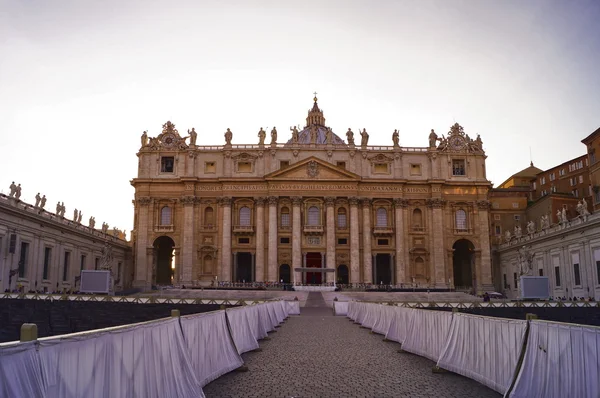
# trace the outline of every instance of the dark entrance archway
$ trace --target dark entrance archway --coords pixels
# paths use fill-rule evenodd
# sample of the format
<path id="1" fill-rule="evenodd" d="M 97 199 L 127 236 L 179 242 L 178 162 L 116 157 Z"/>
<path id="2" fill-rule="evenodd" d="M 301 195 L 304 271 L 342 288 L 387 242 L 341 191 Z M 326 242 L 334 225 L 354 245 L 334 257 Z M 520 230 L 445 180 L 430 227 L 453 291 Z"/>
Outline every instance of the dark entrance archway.
<path id="1" fill-rule="evenodd" d="M 252 253 L 246 252 L 237 252 L 236 258 L 235 281 L 240 282 L 254 282 L 253 262 L 253 258 Z"/>
<path id="2" fill-rule="evenodd" d="M 338 266 L 337 271 L 337 283 L 342 284 L 349 284 L 349 271 L 347 266 L 343 264 Z"/>
<path id="3" fill-rule="evenodd" d="M 155 284 L 160 285 L 165 285 L 172 284 L 172 278 L 175 270 L 172 268 L 175 242 L 170 237 L 166 236 L 161 236 L 155 240 L 153 245 L 155 250 L 156 258 Z"/>
<path id="4" fill-rule="evenodd" d="M 306 255 L 306 268 L 322 268 L 322 257 L 321 253 L 315 252 L 307 252 Z M 305 272 L 305 284 L 322 284 L 322 276 L 323 276 L 322 272 Z"/>
<path id="5" fill-rule="evenodd" d="M 474 269 L 473 265 L 474 261 L 474 246 L 471 241 L 464 239 L 460 239 L 454 243 L 453 247 L 454 251 L 453 256 L 453 266 L 454 284 L 455 288 L 469 288 L 473 287 L 474 283 L 473 271 Z"/>
<path id="6" fill-rule="evenodd" d="M 392 266 L 391 255 L 386 253 L 377 253 L 375 259 L 375 268 L 374 283 L 379 284 L 387 285 L 392 284 Z"/>
<path id="7" fill-rule="evenodd" d="M 280 279 L 281 280 L 283 280 L 283 283 L 291 283 L 291 273 L 290 266 L 287 264 L 282 264 L 279 269 Z"/>

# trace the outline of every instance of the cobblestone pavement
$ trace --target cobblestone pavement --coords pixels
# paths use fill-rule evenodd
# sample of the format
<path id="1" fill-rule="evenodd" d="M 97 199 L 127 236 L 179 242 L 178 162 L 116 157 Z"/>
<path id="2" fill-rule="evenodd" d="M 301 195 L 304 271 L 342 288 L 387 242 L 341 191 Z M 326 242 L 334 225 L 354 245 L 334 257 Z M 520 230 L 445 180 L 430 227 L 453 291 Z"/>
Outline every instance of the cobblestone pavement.
<path id="1" fill-rule="evenodd" d="M 345 317 L 334 317 L 330 308 L 322 307 L 306 307 L 301 310 L 302 315 L 290 317 L 275 333 L 270 334 L 270 340 L 261 342 L 262 351 L 243 354 L 249 372 L 232 372 L 207 385 L 204 389 L 206 397 L 250 397 L 254 398 L 271 397 L 294 397 L 298 398 L 317 397 L 456 397 L 499 398 L 499 394 L 476 382 L 452 373 L 434 374 L 431 370 L 434 365 L 432 361 L 415 355 L 397 353 L 399 344 L 383 341 L 383 336 L 371 333 Z M 310 293 L 307 303 L 316 303 L 318 299 Z"/>

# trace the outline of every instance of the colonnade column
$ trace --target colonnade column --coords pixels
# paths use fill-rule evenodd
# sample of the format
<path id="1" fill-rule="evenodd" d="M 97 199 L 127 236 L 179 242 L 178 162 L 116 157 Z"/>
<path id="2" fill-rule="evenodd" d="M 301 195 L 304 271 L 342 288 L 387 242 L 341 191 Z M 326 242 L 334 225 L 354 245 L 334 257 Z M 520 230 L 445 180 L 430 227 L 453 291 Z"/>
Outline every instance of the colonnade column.
<path id="1" fill-rule="evenodd" d="M 326 267 L 336 269 L 335 256 L 335 221 L 334 214 L 335 206 L 334 208 L 335 201 L 335 197 L 325 197 L 326 211 L 326 239 L 327 243 L 326 248 Z M 329 273 L 325 272 L 324 275 L 323 282 L 335 282 L 335 280 L 329 281 L 330 278 L 328 276 Z M 335 279 L 335 271 L 331 278 Z"/>
<path id="2" fill-rule="evenodd" d="M 264 282 L 264 249 L 264 208 L 265 198 L 260 197 L 255 199 L 256 211 L 256 245 L 255 268 L 254 266 L 255 274 L 255 282 Z"/>
<path id="3" fill-rule="evenodd" d="M 301 213 L 300 208 L 302 201 L 302 197 L 292 197 L 292 261 L 293 283 L 299 283 L 301 280 L 301 273 L 296 271 L 296 268 L 302 267 L 301 244 Z"/>
<path id="4" fill-rule="evenodd" d="M 231 262 L 232 256 L 231 250 L 232 244 L 231 223 L 232 217 L 231 209 L 232 199 L 229 197 L 224 197 L 220 199 L 220 204 L 223 210 L 222 212 L 223 216 L 222 225 L 222 239 L 221 258 L 220 271 L 222 281 L 231 281 L 231 270 L 232 266 Z"/>
<path id="5" fill-rule="evenodd" d="M 180 280 L 183 285 L 191 286 L 193 277 L 194 250 L 194 205 L 197 200 L 194 196 L 185 196 L 180 199 L 184 207 L 183 222 L 182 261 L 181 262 L 182 269 L 179 275 Z"/>
<path id="6" fill-rule="evenodd" d="M 136 204 L 138 214 L 137 221 L 137 225 L 134 226 L 135 230 L 135 273 L 134 280 L 132 284 L 134 288 L 149 289 L 150 287 L 152 274 L 149 272 L 152 268 L 152 262 L 148 262 L 147 250 L 148 246 L 149 210 L 149 206 L 152 201 L 152 199 L 148 197 L 142 197 L 137 199 Z M 93 257 L 91 262 L 95 261 Z"/>
<path id="7" fill-rule="evenodd" d="M 486 200 L 481 200 L 477 202 L 478 208 L 478 218 L 480 238 L 481 260 L 480 280 L 478 282 L 483 290 L 493 290 L 492 279 L 491 253 L 489 237 L 489 212 L 490 202 Z"/>
<path id="8" fill-rule="evenodd" d="M 358 198 L 354 197 L 349 197 L 350 213 L 350 283 L 355 284 L 360 283 L 360 270 L 359 231 L 358 224 L 359 220 L 358 213 Z"/>
<path id="9" fill-rule="evenodd" d="M 368 198 L 362 198 L 361 201 L 363 213 L 363 279 L 364 283 L 373 283 L 372 263 L 371 242 L 371 223 L 370 218 L 371 214 L 371 200 Z"/>
<path id="10" fill-rule="evenodd" d="M 268 241 L 268 281 L 278 281 L 278 262 L 277 239 L 278 235 L 277 233 L 278 227 L 277 210 L 278 198 L 274 196 L 268 197 L 269 207 L 269 218 Z"/>
<path id="11" fill-rule="evenodd" d="M 408 203 L 406 199 L 400 198 L 396 198 L 393 200 L 395 211 L 395 263 L 396 267 L 395 284 L 401 284 L 406 283 L 406 264 L 404 264 L 405 251 L 406 249 L 404 243 L 404 209 Z"/>
<path id="12" fill-rule="evenodd" d="M 430 283 L 435 283 L 435 287 L 440 288 L 446 287 L 446 282 L 445 278 L 446 272 L 445 261 L 446 257 L 444 251 L 444 245 L 443 214 L 442 208 L 444 205 L 444 201 L 439 198 L 433 198 L 428 200 L 428 205 L 432 210 L 432 227 L 433 257 L 432 255 L 434 273 L 430 282 Z"/>

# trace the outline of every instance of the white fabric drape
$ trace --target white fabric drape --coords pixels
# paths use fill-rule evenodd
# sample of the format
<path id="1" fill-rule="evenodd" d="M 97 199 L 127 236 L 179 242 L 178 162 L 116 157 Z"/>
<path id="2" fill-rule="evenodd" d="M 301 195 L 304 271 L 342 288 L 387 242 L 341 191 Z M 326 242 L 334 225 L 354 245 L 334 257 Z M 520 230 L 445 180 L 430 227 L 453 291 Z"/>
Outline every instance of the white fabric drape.
<path id="1" fill-rule="evenodd" d="M 348 305 L 348 315 L 347 315 L 351 320 L 356 321 L 357 317 L 357 314 L 359 309 L 360 303 L 359 303 L 355 301 L 351 301 Z"/>
<path id="2" fill-rule="evenodd" d="M 246 306 L 248 314 L 248 319 L 253 335 L 256 340 L 260 340 L 264 338 L 268 335 L 263 323 L 260 318 L 260 311 L 258 305 Z"/>
<path id="3" fill-rule="evenodd" d="M 263 304 L 267 309 L 267 311 L 270 323 L 270 329 L 268 330 L 274 330 L 277 325 L 278 327 L 279 323 L 277 316 L 275 312 L 274 303 L 272 302 L 268 302 L 264 304 Z"/>
<path id="4" fill-rule="evenodd" d="M 358 306 L 358 310 L 357 310 L 355 322 L 361 324 L 361 326 L 364 322 L 368 314 L 368 307 L 367 303 L 360 303 Z"/>
<path id="5" fill-rule="evenodd" d="M 411 308 L 399 307 L 393 307 L 394 314 L 389 326 L 385 339 L 401 343 L 404 341 L 407 335 L 409 329 L 412 322 L 412 317 L 415 310 Z"/>
<path id="6" fill-rule="evenodd" d="M 261 304 L 257 304 L 256 307 L 259 313 L 259 321 L 262 323 L 261 328 L 266 332 L 271 332 L 273 329 L 267 305 L 268 304 L 265 303 Z"/>
<path id="7" fill-rule="evenodd" d="M 285 302 L 288 308 L 288 310 L 287 310 L 289 315 L 300 315 L 300 302 L 298 301 L 287 301 Z"/>
<path id="8" fill-rule="evenodd" d="M 527 321 L 478 316 L 456 313 L 453 317 L 447 343 L 438 362 L 438 366 L 470 378 L 487 386 L 502 394 L 506 392 L 512 382 L 516 366 L 523 347 L 523 341 L 527 326 Z"/>
<path id="9" fill-rule="evenodd" d="M 346 302 L 335 301 L 333 302 L 334 306 L 334 314 L 338 316 L 344 316 L 348 315 L 349 304 Z"/>
<path id="10" fill-rule="evenodd" d="M 27 397 L 35 398 L 44 397 L 46 387 L 43 381 L 40 361 L 37 352 L 36 342 L 28 342 L 15 345 L 0 345 L 0 398 Z"/>
<path id="11" fill-rule="evenodd" d="M 407 334 L 406 338 L 402 343 L 402 349 L 430 359 L 437 362 L 442 351 L 447 341 L 448 334 L 452 320 L 452 313 L 432 310 L 414 310 L 413 321 Z"/>
<path id="12" fill-rule="evenodd" d="M 579 398 L 598 397 L 600 393 L 600 328 L 588 326 L 533 320 L 530 324 L 530 328 L 524 360 L 510 397 L 545 398 Z"/>
<path id="13" fill-rule="evenodd" d="M 238 352 L 240 354 L 257 349 L 259 346 L 258 342 L 254 335 L 249 319 L 250 316 L 257 316 L 246 306 L 241 307 L 226 309 L 227 318 L 230 326 L 231 334 Z"/>
<path id="14" fill-rule="evenodd" d="M 366 315 L 361 323 L 362 326 L 367 328 L 372 329 L 378 319 L 379 315 L 382 305 L 378 304 L 368 303 L 366 306 Z"/>
<path id="15" fill-rule="evenodd" d="M 215 311 L 181 317 L 180 321 L 186 346 L 188 351 L 193 369 L 199 382 L 202 387 L 219 377 L 243 365 L 243 361 L 230 337 L 226 321 L 225 311 Z"/>
<path id="16" fill-rule="evenodd" d="M 281 302 L 277 301 L 272 302 L 272 304 L 278 323 L 279 324 L 283 322 L 285 320 L 286 316 L 281 305 Z"/>
<path id="17" fill-rule="evenodd" d="M 394 311 L 395 306 L 383 305 L 379 307 L 379 315 L 372 329 L 372 332 L 385 335 L 388 331 L 395 312 Z"/>
<path id="18" fill-rule="evenodd" d="M 63 337 L 40 339 L 38 352 L 42 366 L 42 374 L 47 386 L 45 397 L 67 398 L 84 397 L 204 397 L 201 386 L 193 371 L 177 318 L 156 321 L 109 329 L 91 334 L 67 335 Z"/>

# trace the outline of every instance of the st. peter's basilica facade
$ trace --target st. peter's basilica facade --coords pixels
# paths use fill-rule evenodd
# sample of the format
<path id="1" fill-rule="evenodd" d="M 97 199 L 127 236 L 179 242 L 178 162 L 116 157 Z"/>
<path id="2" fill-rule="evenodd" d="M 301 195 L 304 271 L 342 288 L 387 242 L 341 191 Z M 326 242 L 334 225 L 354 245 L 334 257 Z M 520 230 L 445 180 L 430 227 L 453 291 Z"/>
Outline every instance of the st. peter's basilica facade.
<path id="1" fill-rule="evenodd" d="M 432 130 L 426 147 L 412 148 L 399 146 L 397 131 L 392 135 L 391 146 L 369 145 L 367 132 L 347 132 L 345 141 L 329 129 L 315 97 L 303 130 L 291 129 L 283 140 L 277 131 L 259 131 L 258 144 L 235 144 L 232 131 L 226 130 L 223 146 L 197 146 L 194 128 L 185 137 L 168 121 L 158 136 L 150 138 L 144 131 L 140 151 L 138 176 L 131 182 L 135 189 L 134 252 L 134 286 L 147 288 L 152 284 L 196 285 L 218 281 L 262 282 L 277 281 L 312 284 L 331 283 L 367 283 L 440 288 L 476 287 L 478 291 L 492 288 L 487 196 L 491 185 L 485 176 L 485 156 L 480 138 L 471 139 L 457 123 L 440 137 Z"/>

